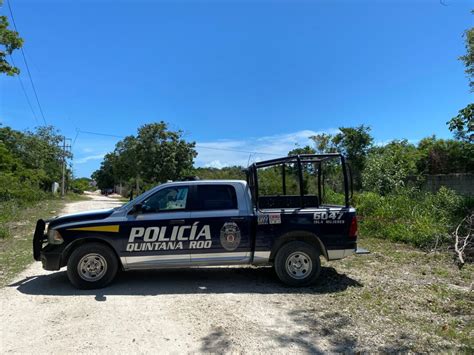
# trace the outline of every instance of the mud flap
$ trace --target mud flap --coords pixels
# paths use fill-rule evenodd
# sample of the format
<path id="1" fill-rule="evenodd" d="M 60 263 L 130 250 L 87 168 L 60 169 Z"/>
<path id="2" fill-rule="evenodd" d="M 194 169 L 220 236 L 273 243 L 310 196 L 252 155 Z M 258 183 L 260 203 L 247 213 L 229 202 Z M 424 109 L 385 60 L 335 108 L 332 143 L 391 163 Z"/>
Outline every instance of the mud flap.
<path id="1" fill-rule="evenodd" d="M 40 261 L 40 253 L 42 248 L 43 242 L 45 239 L 44 233 L 45 227 L 45 221 L 41 219 L 40 218 L 37 222 L 33 239 L 33 254 L 34 260 L 39 261 Z"/>

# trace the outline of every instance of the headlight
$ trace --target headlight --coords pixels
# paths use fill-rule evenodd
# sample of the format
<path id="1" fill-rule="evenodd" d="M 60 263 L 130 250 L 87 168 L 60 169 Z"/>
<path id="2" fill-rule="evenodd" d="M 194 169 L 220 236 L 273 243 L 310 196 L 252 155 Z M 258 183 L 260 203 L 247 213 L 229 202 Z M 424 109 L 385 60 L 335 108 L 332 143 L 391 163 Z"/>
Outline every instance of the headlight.
<path id="1" fill-rule="evenodd" d="M 63 239 L 59 232 L 57 230 L 53 229 L 52 229 L 48 231 L 48 243 L 53 244 L 61 244 L 63 243 Z"/>

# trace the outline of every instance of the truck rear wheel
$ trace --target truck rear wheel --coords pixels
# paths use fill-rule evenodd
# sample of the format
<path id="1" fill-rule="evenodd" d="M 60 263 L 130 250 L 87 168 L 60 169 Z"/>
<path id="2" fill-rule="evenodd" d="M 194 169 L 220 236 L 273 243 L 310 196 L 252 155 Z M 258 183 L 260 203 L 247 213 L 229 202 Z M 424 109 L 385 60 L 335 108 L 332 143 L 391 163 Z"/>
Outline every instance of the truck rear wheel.
<path id="1" fill-rule="evenodd" d="M 284 283 L 290 286 L 303 286 L 308 285 L 316 281 L 319 276 L 321 270 L 320 255 L 318 249 L 304 242 L 295 241 L 283 245 L 278 251 L 274 263 L 275 270 L 280 280 Z"/>
<path id="2" fill-rule="evenodd" d="M 118 262 L 116 256 L 112 250 L 105 245 L 98 243 L 86 243 L 74 250 L 69 258 L 67 265 L 67 274 L 70 281 L 76 288 L 83 289 L 93 289 L 105 287 L 114 279 L 118 269 Z"/>

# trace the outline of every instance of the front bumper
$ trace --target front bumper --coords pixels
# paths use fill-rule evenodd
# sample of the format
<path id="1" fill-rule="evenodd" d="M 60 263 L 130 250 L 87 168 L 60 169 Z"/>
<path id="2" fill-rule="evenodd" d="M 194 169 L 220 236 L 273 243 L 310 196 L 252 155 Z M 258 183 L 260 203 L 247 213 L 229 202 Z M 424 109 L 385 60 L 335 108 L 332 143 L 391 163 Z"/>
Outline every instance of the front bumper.
<path id="1" fill-rule="evenodd" d="M 44 269 L 49 270 L 59 270 L 61 266 L 61 262 L 62 252 L 64 248 L 62 246 L 52 245 L 45 244 L 47 237 L 44 233 L 46 224 L 44 220 L 40 219 L 37 222 L 33 239 L 33 256 L 36 261 L 41 261 Z"/>
<path id="2" fill-rule="evenodd" d="M 36 226 L 33 239 L 33 256 L 36 261 L 40 261 L 41 260 L 41 256 L 40 255 L 43 245 L 47 238 L 45 234 L 44 233 L 46 225 L 44 220 L 40 219 L 36 222 Z"/>
<path id="3" fill-rule="evenodd" d="M 55 271 L 60 269 L 61 265 L 62 255 L 63 248 L 59 247 L 55 245 L 48 245 L 43 249 L 41 250 L 40 254 L 40 258 L 42 265 L 45 270 Z"/>

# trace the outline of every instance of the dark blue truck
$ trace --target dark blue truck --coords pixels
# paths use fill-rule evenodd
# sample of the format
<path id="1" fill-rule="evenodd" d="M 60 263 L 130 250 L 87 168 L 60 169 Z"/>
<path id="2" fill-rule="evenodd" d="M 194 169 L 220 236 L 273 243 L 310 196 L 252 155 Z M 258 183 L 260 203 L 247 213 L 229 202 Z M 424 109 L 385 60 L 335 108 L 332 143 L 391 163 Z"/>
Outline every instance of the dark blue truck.
<path id="1" fill-rule="evenodd" d="M 321 256 L 329 260 L 338 260 L 356 252 L 357 222 L 355 209 L 350 206 L 350 174 L 343 156 L 339 154 L 316 155 L 312 154 L 286 157 L 252 164 L 247 170 L 247 180 L 201 180 L 164 183 L 146 192 L 120 207 L 112 209 L 61 216 L 48 221 L 38 220 L 33 240 L 34 260 L 41 261 L 45 270 L 58 270 L 66 265 L 70 282 L 77 288 L 99 288 L 111 283 L 119 269 L 126 270 L 224 265 L 273 265 L 280 281 L 292 286 L 304 286 L 312 283 L 319 277 Z M 329 205 L 320 200 L 324 194 L 324 164 L 330 162 L 329 168 L 334 170 L 334 161 L 339 162 L 345 205 Z M 264 186 L 259 173 L 279 177 L 274 187 Z M 309 180 L 315 182 L 314 193 L 310 193 Z"/>

